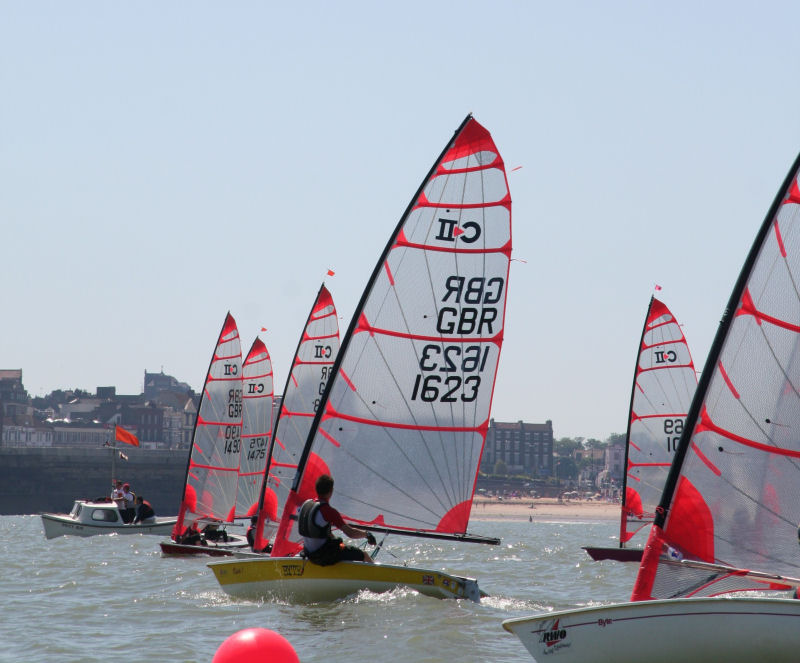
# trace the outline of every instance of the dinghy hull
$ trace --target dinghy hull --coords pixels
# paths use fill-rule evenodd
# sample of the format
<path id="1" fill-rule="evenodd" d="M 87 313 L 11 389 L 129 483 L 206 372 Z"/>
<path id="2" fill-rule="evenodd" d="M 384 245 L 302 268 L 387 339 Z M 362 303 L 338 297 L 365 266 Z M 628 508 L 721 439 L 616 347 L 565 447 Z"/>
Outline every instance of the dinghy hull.
<path id="1" fill-rule="evenodd" d="M 256 600 L 270 598 L 301 603 L 336 600 L 364 590 L 380 593 L 399 587 L 408 587 L 422 594 L 437 598 L 460 598 L 478 601 L 484 594 L 480 591 L 476 580 L 452 575 L 437 571 L 403 566 L 342 562 L 329 566 L 319 566 L 299 557 L 268 557 L 270 558 L 222 560 L 208 563 L 224 591 L 232 597 Z"/>
<path id="2" fill-rule="evenodd" d="M 743 663 L 761 660 L 779 663 L 797 661 L 800 648 L 800 600 L 757 598 L 704 598 L 645 601 L 578 609 L 503 621 L 503 628 L 516 635 L 536 662 L 567 663 L 589 661 L 596 663 L 621 663 L 695 661 L 724 661 L 728 663 Z"/>

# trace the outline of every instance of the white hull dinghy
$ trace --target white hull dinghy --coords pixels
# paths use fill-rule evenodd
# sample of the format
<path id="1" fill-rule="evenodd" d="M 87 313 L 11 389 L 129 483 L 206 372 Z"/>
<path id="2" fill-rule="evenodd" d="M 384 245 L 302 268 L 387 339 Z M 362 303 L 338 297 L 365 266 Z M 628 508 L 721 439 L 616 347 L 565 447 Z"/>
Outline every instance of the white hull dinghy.
<path id="1" fill-rule="evenodd" d="M 585 608 L 505 621 L 502 627 L 516 635 L 537 663 L 642 663 L 680 663 L 697 662 L 752 663 L 757 660 L 772 663 L 795 663 L 800 657 L 800 601 L 791 599 L 753 598 L 697 598 L 647 601 Z"/>
<path id="2" fill-rule="evenodd" d="M 176 518 L 156 517 L 154 522 L 134 524 L 125 524 L 117 506 L 113 501 L 98 501 L 76 500 L 70 514 L 40 513 L 46 538 L 50 539 L 65 535 L 72 535 L 85 537 L 102 534 L 145 534 L 164 535 L 170 533 L 176 522 Z"/>

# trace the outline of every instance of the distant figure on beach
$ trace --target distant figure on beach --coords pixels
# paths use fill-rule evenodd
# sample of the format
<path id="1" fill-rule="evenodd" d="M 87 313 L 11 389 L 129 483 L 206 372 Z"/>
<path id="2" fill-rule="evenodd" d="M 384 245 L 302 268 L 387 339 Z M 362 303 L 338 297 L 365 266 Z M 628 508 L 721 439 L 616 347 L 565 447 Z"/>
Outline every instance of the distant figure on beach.
<path id="1" fill-rule="evenodd" d="M 324 566 L 347 560 L 373 563 L 371 556 L 366 552 L 355 546 L 344 544 L 340 538 L 334 537 L 331 530 L 333 525 L 352 539 L 365 538 L 370 545 L 376 545 L 376 539 L 371 532 L 354 527 L 346 523 L 339 512 L 328 504 L 333 492 L 334 480 L 329 474 L 321 474 L 315 483 L 318 500 L 308 499 L 301 507 L 298 518 L 298 529 L 304 540 L 303 554 L 313 563 Z"/>
<path id="2" fill-rule="evenodd" d="M 135 516 L 133 520 L 133 524 L 137 524 L 139 523 L 146 524 L 155 523 L 155 513 L 150 503 L 144 500 L 142 496 L 136 496 L 136 503 Z"/>

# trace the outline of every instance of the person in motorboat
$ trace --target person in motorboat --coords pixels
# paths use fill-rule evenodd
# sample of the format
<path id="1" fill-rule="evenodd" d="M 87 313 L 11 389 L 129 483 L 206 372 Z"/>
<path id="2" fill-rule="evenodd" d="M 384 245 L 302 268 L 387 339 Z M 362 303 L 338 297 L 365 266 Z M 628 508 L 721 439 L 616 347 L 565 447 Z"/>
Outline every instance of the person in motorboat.
<path id="1" fill-rule="evenodd" d="M 370 545 L 377 544 L 374 535 L 370 532 L 347 524 L 338 511 L 328 504 L 333 492 L 334 480 L 329 474 L 321 474 L 315 484 L 318 500 L 309 499 L 302 504 L 298 517 L 298 529 L 304 541 L 304 548 L 302 554 L 312 562 L 323 566 L 334 564 L 340 561 L 361 561 L 373 564 L 371 556 L 365 551 L 355 546 L 344 544 L 341 539 L 333 536 L 331 530 L 334 526 L 353 539 L 366 538 Z"/>
<path id="2" fill-rule="evenodd" d="M 135 494 L 131 492 L 129 483 L 124 483 L 122 489 L 122 495 L 121 499 L 122 503 L 121 507 L 119 502 L 117 502 L 123 522 L 130 523 L 135 516 L 135 504 L 136 498 Z"/>
<path id="3" fill-rule="evenodd" d="M 142 496 L 136 496 L 136 505 L 135 516 L 131 524 L 150 524 L 155 522 L 155 513 L 150 503 L 144 500 Z"/>
<path id="4" fill-rule="evenodd" d="M 124 508 L 123 499 L 123 482 L 117 479 L 111 493 L 111 500 L 117 503 L 118 507 Z"/>

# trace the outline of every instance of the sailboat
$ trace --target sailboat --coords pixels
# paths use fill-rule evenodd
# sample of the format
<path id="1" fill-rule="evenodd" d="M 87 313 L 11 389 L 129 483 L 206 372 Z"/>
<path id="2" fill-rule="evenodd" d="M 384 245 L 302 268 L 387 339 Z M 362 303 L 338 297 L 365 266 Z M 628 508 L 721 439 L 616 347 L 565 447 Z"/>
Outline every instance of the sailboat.
<path id="1" fill-rule="evenodd" d="M 629 603 L 558 612 L 504 622 L 503 627 L 517 635 L 536 660 L 581 661 L 686 660 L 740 662 L 758 660 L 774 662 L 797 661 L 800 648 L 800 602 L 794 598 L 800 582 L 800 548 L 797 541 L 800 518 L 800 290 L 800 217 L 799 156 L 779 191 L 757 235 L 732 292 L 700 378 L 650 532 Z"/>
<path id="2" fill-rule="evenodd" d="M 291 483 L 297 469 L 313 419 L 328 380 L 340 345 L 338 318 L 331 294 L 323 283 L 318 292 L 298 343 L 290 372 L 284 390 L 280 408 L 268 452 L 265 481 L 261 485 L 257 522 L 254 534 L 254 550 L 263 551 L 270 545 L 277 546 L 276 555 L 281 556 L 296 554 L 303 548 L 296 534 L 288 533 L 278 542 L 274 541 L 280 519 L 290 494 Z"/>
<path id="3" fill-rule="evenodd" d="M 171 539 L 159 543 L 164 554 L 206 554 L 214 556 L 230 555 L 230 547 L 245 547 L 247 543 L 244 536 L 224 533 L 226 540 L 207 536 L 186 540 L 190 529 L 199 533 L 210 525 L 214 528 L 234 521 L 239 480 L 240 454 L 242 442 L 243 378 L 240 338 L 234 318 L 228 313 L 223 324 L 207 373 L 197 414 L 181 503 Z"/>
<path id="4" fill-rule="evenodd" d="M 666 304 L 651 296 L 638 349 L 629 411 L 625 465 L 626 469 L 623 484 L 619 543 L 618 547 L 584 547 L 593 560 L 641 561 L 643 544 L 655 513 L 671 462 L 683 429 L 685 419 L 697 382 L 694 366 L 685 337 L 679 324 Z M 640 547 L 632 547 L 636 543 L 640 543 Z"/>
<path id="5" fill-rule="evenodd" d="M 511 249 L 511 204 L 504 164 L 488 131 L 470 116 L 465 119 L 434 164 L 397 225 L 379 259 L 350 323 L 309 432 L 275 538 L 278 543 L 292 530 L 298 508 L 314 490 L 315 481 L 322 473 L 332 474 L 336 483 L 334 505 L 348 522 L 376 533 L 497 544 L 500 540 L 467 533 L 477 473 L 489 423 L 490 408 L 502 340 Z M 221 560 L 209 564 L 224 591 L 234 597 L 276 597 L 300 601 L 334 599 L 366 589 L 379 592 L 405 585 L 430 596 L 481 599 L 476 580 L 439 571 L 408 566 L 344 562 L 320 567 L 299 556 L 277 557 L 281 546 L 275 545 L 270 558 Z"/>
<path id="6" fill-rule="evenodd" d="M 242 399 L 242 442 L 238 475 L 238 486 L 235 513 L 235 519 L 249 519 L 258 513 L 261 489 L 264 482 L 268 456 L 271 444 L 274 394 L 272 361 L 265 345 L 258 336 L 254 341 L 242 365 L 243 390 Z"/>

